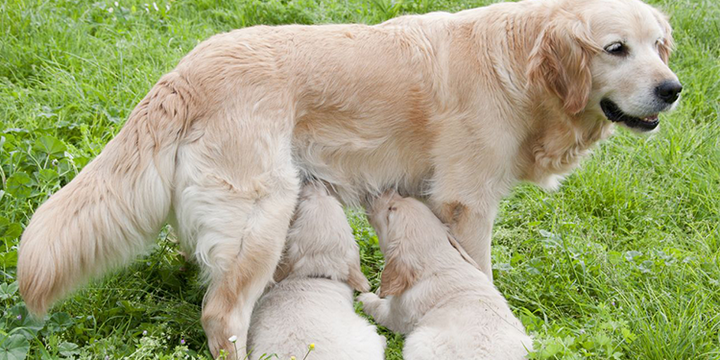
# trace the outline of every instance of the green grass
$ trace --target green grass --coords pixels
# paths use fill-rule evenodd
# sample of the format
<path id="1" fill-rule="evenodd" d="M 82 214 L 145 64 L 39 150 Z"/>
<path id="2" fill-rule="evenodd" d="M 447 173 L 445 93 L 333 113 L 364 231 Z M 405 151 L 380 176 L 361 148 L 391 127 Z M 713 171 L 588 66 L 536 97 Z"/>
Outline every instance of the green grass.
<path id="1" fill-rule="evenodd" d="M 255 24 L 358 22 L 373 24 L 401 14 L 477 7 L 489 1 L 426 0 L 417 2 L 380 0 L 160 1 L 156 5 L 135 1 L 110 2 L 6 0 L 0 3 L 0 263 L 0 303 L 5 308 L 0 319 L 0 359 L 45 358 L 130 358 L 167 359 L 209 356 L 199 319 L 204 288 L 197 280 L 197 268 L 186 262 L 174 244 L 172 233 L 161 233 L 159 245 L 132 265 L 90 285 L 57 305 L 46 319 L 30 319 L 16 290 L 15 271 L 18 237 L 38 204 L 67 182 L 115 135 L 131 110 L 162 74 L 172 69 L 179 59 L 199 42 L 213 34 Z M 613 138 L 600 146 L 556 193 L 547 194 L 531 186 L 520 186 L 504 201 L 495 228 L 493 253 L 496 283 L 536 341 L 537 359 L 720 359 L 720 25 L 720 6 L 715 0 L 664 0 L 654 2 L 671 15 L 678 47 L 670 63 L 686 87 L 679 110 L 662 117 L 662 131 L 650 137 L 638 137 L 620 129 Z M 350 211 L 350 218 L 361 246 L 364 270 L 375 287 L 383 262 L 373 231 L 362 216 Z M 388 339 L 388 359 L 401 359 L 402 337 L 383 330 Z"/>

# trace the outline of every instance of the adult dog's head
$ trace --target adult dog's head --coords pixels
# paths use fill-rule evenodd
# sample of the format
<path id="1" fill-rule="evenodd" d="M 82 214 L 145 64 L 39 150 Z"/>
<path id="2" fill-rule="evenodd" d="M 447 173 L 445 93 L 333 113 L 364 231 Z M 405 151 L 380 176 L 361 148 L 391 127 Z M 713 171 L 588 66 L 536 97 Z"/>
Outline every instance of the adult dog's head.
<path id="1" fill-rule="evenodd" d="M 665 16 L 652 7 L 637 0 L 559 0 L 550 4 L 549 21 L 544 25 L 530 55 L 528 70 L 529 84 L 544 88 L 559 97 L 566 112 L 572 115 L 594 115 L 639 131 L 652 131 L 659 125 L 658 114 L 674 107 L 678 100 L 682 87 L 677 77 L 667 66 L 672 46 L 671 28 Z"/>

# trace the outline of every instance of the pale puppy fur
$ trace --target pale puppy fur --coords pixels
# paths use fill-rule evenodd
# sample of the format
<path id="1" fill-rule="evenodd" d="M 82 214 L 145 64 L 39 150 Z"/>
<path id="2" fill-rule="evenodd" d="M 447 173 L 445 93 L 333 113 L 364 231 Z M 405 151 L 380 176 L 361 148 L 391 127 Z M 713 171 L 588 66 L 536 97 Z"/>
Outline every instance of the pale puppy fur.
<path id="1" fill-rule="evenodd" d="M 381 281 L 381 298 L 373 293 L 362 293 L 357 299 L 363 303 L 363 309 L 380 324 L 392 330 L 406 335 L 403 356 L 404 360 L 449 360 L 454 359 L 499 360 L 524 359 L 532 346 L 532 340 L 525 332 L 522 324 L 513 314 L 505 300 L 489 279 L 449 233 L 447 227 L 422 203 L 412 198 L 403 198 L 390 192 L 376 200 L 370 215 L 371 222 L 377 231 L 380 246 L 386 259 Z"/>
<path id="2" fill-rule="evenodd" d="M 202 322 L 213 354 L 234 349 L 227 339 L 234 334 L 245 344 L 251 309 L 273 274 L 280 257 L 302 179 L 314 178 L 327 184 L 346 205 L 391 188 L 424 198 L 485 273 L 491 277 L 490 236 L 499 201 L 517 182 L 530 181 L 550 189 L 558 186 L 560 178 L 572 169 L 596 142 L 609 136 L 614 126 L 600 108 L 600 99 L 611 99 L 630 116 L 645 116 L 670 108 L 653 97 L 653 89 L 662 80 L 677 80 L 667 65 L 671 42 L 670 25 L 658 11 L 638 0 L 530 0 L 450 13 L 404 16 L 378 25 L 260 26 L 219 34 L 201 43 L 163 77 L 133 111 L 122 130 L 80 174 L 37 209 L 20 242 L 18 272 L 20 291 L 32 313 L 41 314 L 54 302 L 85 281 L 127 261 L 151 244 L 166 220 L 178 231 L 182 247 L 197 259 L 209 284 L 203 307 Z M 626 42 L 629 56 L 614 56 L 603 49 L 617 41 Z"/>
<path id="3" fill-rule="evenodd" d="M 368 321 L 355 313 L 353 302 L 353 288 L 359 291 L 368 291 L 369 285 L 360 268 L 359 251 L 341 204 L 317 184 L 308 184 L 302 191 L 297 211 L 289 232 L 285 252 L 277 275 L 279 282 L 270 287 L 259 300 L 253 313 L 248 338 L 249 359 L 259 359 L 262 354 L 275 354 L 280 359 L 289 359 L 291 355 L 301 360 L 311 342 L 316 345 L 309 358 L 315 360 L 384 360 L 385 340 Z"/>

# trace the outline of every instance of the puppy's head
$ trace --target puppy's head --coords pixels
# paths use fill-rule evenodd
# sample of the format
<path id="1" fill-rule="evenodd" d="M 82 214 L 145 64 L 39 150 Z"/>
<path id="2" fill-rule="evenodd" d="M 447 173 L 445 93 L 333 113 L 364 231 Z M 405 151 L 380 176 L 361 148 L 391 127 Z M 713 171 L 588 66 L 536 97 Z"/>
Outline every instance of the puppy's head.
<path id="1" fill-rule="evenodd" d="M 369 283 L 361 271 L 359 251 L 341 204 L 333 197 L 328 194 L 326 189 L 320 184 L 312 183 L 305 185 L 301 193 L 293 222 L 290 227 L 283 257 L 275 273 L 275 280 L 279 281 L 291 274 L 302 276 L 326 276 L 332 279 L 346 282 L 357 291 L 365 292 L 370 290 Z"/>
<path id="2" fill-rule="evenodd" d="M 460 256 L 477 268 L 475 263 L 460 246 L 449 234 L 447 228 L 432 212 L 425 204 L 413 198 L 403 198 L 393 192 L 388 192 L 377 198 L 373 203 L 370 213 L 370 221 L 376 230 L 380 246 L 385 258 L 385 266 L 381 279 L 381 291 L 380 296 L 399 295 L 410 287 L 421 277 L 422 273 L 432 269 L 436 260 L 448 258 L 456 262 Z"/>
<path id="3" fill-rule="evenodd" d="M 566 112 L 573 115 L 583 112 L 596 115 L 604 121 L 616 122 L 634 130 L 644 132 L 653 130 L 659 125 L 658 114 L 675 107 L 682 87 L 677 77 L 667 66 L 672 46 L 671 28 L 665 16 L 655 9 L 639 0 L 560 0 L 549 22 L 544 25 L 531 53 L 528 70 L 529 83 L 545 87 L 561 99 Z"/>

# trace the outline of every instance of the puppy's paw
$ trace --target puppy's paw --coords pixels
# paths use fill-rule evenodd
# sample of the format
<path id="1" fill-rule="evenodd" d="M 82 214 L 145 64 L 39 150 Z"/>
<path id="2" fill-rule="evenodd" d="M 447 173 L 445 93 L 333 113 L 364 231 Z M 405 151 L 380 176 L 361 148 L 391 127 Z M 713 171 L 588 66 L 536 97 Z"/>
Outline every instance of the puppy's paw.
<path id="1" fill-rule="evenodd" d="M 368 304 L 374 302 L 382 300 L 374 293 L 367 292 L 361 294 L 357 296 L 357 301 L 361 302 L 364 306 Z"/>
<path id="2" fill-rule="evenodd" d="M 377 294 L 367 292 L 361 294 L 357 296 L 357 301 L 361 302 L 363 307 L 363 311 L 372 316 L 376 318 L 376 311 L 381 304 L 383 300 Z"/>

